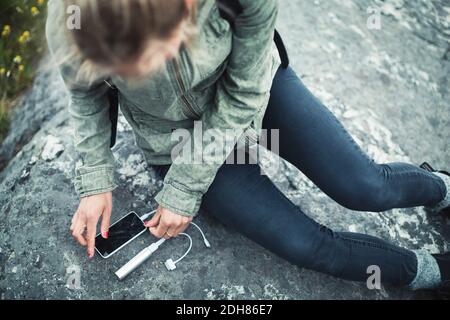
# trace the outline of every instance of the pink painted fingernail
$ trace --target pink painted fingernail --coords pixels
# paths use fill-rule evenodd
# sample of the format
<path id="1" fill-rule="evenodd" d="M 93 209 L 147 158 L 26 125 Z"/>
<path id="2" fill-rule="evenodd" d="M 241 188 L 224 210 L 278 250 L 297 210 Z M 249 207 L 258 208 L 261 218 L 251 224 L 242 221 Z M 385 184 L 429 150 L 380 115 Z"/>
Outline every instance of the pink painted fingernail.
<path id="1" fill-rule="evenodd" d="M 108 231 L 104 231 L 102 232 L 102 236 L 104 239 L 108 239 L 109 233 Z"/>

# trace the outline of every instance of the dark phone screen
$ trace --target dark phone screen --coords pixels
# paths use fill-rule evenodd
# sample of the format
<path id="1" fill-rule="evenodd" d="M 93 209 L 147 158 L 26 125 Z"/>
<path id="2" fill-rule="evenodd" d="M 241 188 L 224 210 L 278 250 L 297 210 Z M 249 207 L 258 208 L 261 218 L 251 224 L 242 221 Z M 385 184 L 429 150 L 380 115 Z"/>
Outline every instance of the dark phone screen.
<path id="1" fill-rule="evenodd" d="M 145 228 L 142 222 L 136 214 L 132 212 L 116 223 L 109 228 L 109 232 L 108 239 L 104 239 L 101 235 L 98 235 L 95 240 L 95 246 L 102 256 L 106 256 L 110 254 L 120 247 L 132 238 L 142 232 Z"/>

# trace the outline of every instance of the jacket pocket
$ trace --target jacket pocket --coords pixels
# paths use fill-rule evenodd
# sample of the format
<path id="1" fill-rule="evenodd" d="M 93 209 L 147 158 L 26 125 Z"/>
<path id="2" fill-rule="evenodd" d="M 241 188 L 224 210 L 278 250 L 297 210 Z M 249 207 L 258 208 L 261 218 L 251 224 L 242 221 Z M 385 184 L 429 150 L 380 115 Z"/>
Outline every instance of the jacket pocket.
<path id="1" fill-rule="evenodd" d="M 173 130 L 182 128 L 187 129 L 192 128 L 194 123 L 192 119 L 188 119 L 176 121 L 171 120 L 154 118 L 154 117 L 146 113 L 140 112 L 136 112 L 133 114 L 133 118 L 138 127 L 140 132 L 144 135 L 149 136 L 155 134 L 170 134 Z"/>
<path id="2" fill-rule="evenodd" d="M 154 155 L 170 156 L 173 148 L 178 142 L 174 140 L 173 132 L 177 129 L 185 129 L 190 130 L 193 126 L 193 120 L 188 119 L 180 121 L 174 121 L 159 119 L 151 119 L 148 115 L 140 113 L 134 116 L 137 125 L 136 140 L 138 146 Z"/>

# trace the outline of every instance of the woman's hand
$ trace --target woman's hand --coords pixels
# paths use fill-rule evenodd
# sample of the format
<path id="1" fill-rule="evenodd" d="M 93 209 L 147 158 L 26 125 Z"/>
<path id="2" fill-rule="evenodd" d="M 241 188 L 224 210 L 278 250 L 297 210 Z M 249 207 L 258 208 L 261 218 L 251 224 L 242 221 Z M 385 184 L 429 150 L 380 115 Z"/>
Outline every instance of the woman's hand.
<path id="1" fill-rule="evenodd" d="M 150 233 L 152 233 L 155 237 L 160 238 L 164 237 L 166 239 L 177 236 L 185 230 L 189 225 L 193 218 L 180 215 L 172 211 L 161 206 L 158 206 L 157 211 L 151 220 L 145 223 L 145 226 L 149 228 Z"/>
<path id="2" fill-rule="evenodd" d="M 92 258 L 94 255 L 96 228 L 99 219 L 102 215 L 101 234 L 104 239 L 108 238 L 108 231 L 110 223 L 110 219 L 112 210 L 112 193 L 109 192 L 98 194 L 82 198 L 78 208 L 72 219 L 72 223 L 70 229 L 74 238 L 83 246 L 87 246 L 88 257 Z M 85 231 L 87 227 L 87 233 Z"/>

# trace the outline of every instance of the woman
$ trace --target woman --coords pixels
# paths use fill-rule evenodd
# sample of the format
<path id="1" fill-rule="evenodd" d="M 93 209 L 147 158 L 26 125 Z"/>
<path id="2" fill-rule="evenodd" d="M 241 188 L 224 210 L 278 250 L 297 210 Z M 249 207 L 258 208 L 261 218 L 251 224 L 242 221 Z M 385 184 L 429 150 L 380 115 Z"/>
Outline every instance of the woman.
<path id="1" fill-rule="evenodd" d="M 405 163 L 377 164 L 364 153 L 335 117 L 305 87 L 292 69 L 280 69 L 280 57 L 272 40 L 277 14 L 277 1 L 238 0 L 241 9 L 232 27 L 221 16 L 215 0 L 73 0 L 67 1 L 51 0 L 49 4 L 49 18 L 47 24 L 47 38 L 54 57 L 66 56 L 59 62 L 61 73 L 71 96 L 70 113 L 75 132 L 75 145 L 83 161 L 76 169 L 75 188 L 82 199 L 69 228 L 77 241 L 87 247 L 88 256 L 93 257 L 97 221 L 102 217 L 101 234 L 107 239 L 112 205 L 112 191 L 116 186 L 114 179 L 114 159 L 110 149 L 111 127 L 107 94 L 111 82 L 118 88 L 121 110 L 133 129 L 137 144 L 143 151 L 146 159 L 164 179 L 164 186 L 155 198 L 159 205 L 156 214 L 146 225 L 155 237 L 175 237 L 186 228 L 200 209 L 294 264 L 349 280 L 366 281 L 368 267 L 375 264 L 381 268 L 383 282 L 415 289 L 445 287 L 450 283 L 450 254 L 432 254 L 422 250 L 412 251 L 368 235 L 333 231 L 314 221 L 302 212 L 263 175 L 258 164 L 234 164 L 224 163 L 237 149 L 244 130 L 260 135 L 261 129 L 279 129 L 279 155 L 296 166 L 322 190 L 340 204 L 350 209 L 364 211 L 380 211 L 417 206 L 429 206 L 441 211 L 450 205 L 450 176 L 445 172 L 436 172 Z M 224 130 L 231 129 L 236 133 L 231 146 L 224 147 L 225 152 L 216 152 L 220 139 L 203 139 L 200 146 L 194 144 L 194 155 L 200 147 L 205 161 L 177 161 L 182 154 L 173 152 L 180 142 L 172 138 L 181 128 L 190 134 L 197 123 L 205 130 L 213 130 L 219 138 L 225 137 Z"/>

